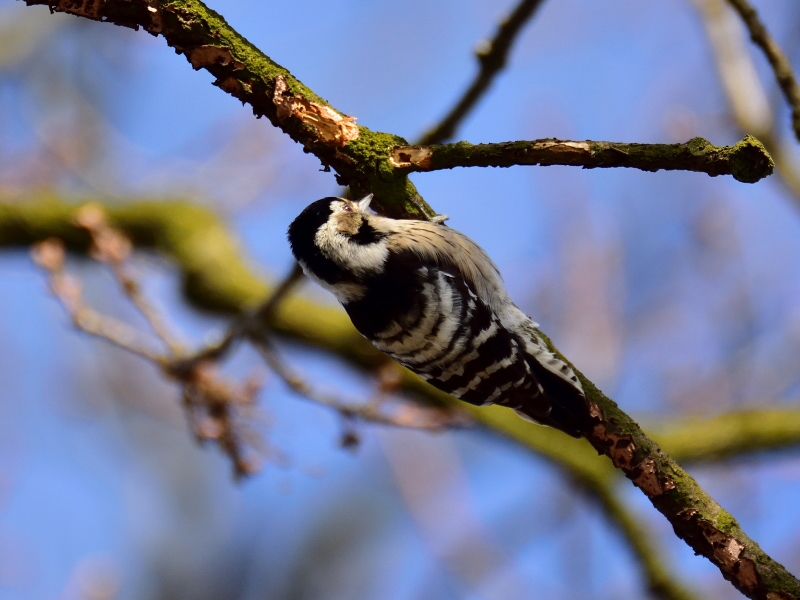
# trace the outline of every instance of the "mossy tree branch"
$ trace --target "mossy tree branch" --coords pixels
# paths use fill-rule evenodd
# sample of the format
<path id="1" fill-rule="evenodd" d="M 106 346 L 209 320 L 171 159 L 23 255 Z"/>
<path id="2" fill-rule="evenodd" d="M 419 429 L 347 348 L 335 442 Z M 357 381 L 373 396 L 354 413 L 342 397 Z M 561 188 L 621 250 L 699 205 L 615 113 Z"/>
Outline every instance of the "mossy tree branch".
<path id="1" fill-rule="evenodd" d="M 216 85 L 252 106 L 256 116 L 265 116 L 339 174 L 338 180 L 359 190 L 375 192 L 377 208 L 388 215 L 424 218 L 433 214 L 409 182 L 406 173 L 395 170 L 388 159 L 392 147 L 408 145 L 398 136 L 372 132 L 337 112 L 233 30 L 222 18 L 197 0 L 57 0 L 25 0 L 29 4 L 49 5 L 50 9 L 135 28 L 141 26 L 154 35 L 162 34 L 170 45 L 189 59 L 194 68 L 205 68 L 217 78 Z M 664 453 L 616 404 L 579 373 L 597 424 L 586 436 L 597 451 L 604 454 L 646 494 L 656 508 L 671 522 L 677 534 L 698 553 L 708 557 L 737 588 L 751 598 L 800 598 L 800 582 L 750 540 L 735 520 L 699 487 L 692 477 Z M 310 340 L 317 332 L 308 330 L 309 312 L 304 312 L 299 326 Z M 375 362 L 375 352 L 364 351 L 362 359 Z M 339 333 L 352 339 L 352 328 L 340 327 Z M 347 353 L 349 345 L 338 340 L 332 344 Z M 276 316 L 276 328 L 288 309 L 289 303 Z M 189 244 L 192 252 L 202 254 L 206 248 Z M 187 276 L 187 290 L 200 283 Z M 230 282 L 240 288 L 240 301 L 247 297 L 239 283 Z M 227 270 L 231 265 L 217 264 L 218 269 Z M 214 298 L 211 303 L 218 304 L 221 298 Z"/>
<path id="2" fill-rule="evenodd" d="M 48 6 L 52 12 L 61 12 L 136 29 L 142 28 L 154 36 L 161 35 L 176 52 L 185 56 L 195 70 L 204 68 L 216 78 L 214 85 L 252 107 L 254 115 L 267 118 L 295 141 L 303 145 L 304 151 L 316 155 L 325 167 L 336 170 L 338 184 L 350 186 L 357 193 L 375 193 L 375 207 L 393 217 L 428 218 L 435 215 L 406 176 L 398 176 L 388 162 L 389 150 L 394 146 L 408 143 L 402 138 L 392 134 L 371 131 L 333 108 L 284 68 L 273 61 L 227 24 L 223 17 L 197 0 L 111 0 L 100 2 L 93 0 L 26 0 L 26 4 Z"/>
<path id="3" fill-rule="evenodd" d="M 372 131 L 339 112 L 303 84 L 286 69 L 274 62 L 227 24 L 223 18 L 198 0 L 108 0 L 101 2 L 90 0 L 25 0 L 27 4 L 48 6 L 51 10 L 137 29 L 141 27 L 154 36 L 161 35 L 176 52 L 184 55 L 195 69 L 204 68 L 216 78 L 215 85 L 250 106 L 258 118 L 264 116 L 321 161 L 323 165 L 336 171 L 338 184 L 350 186 L 356 194 L 375 193 L 374 207 L 390 217 L 429 218 L 436 213 L 417 192 L 405 169 L 398 169 L 391 163 L 391 150 L 397 146 L 408 146 L 407 140 L 392 134 Z M 764 156 L 754 153 L 756 165 L 743 165 L 730 172 L 743 173 L 743 180 L 753 179 L 751 172 L 763 172 Z M 625 166 L 620 159 L 626 150 L 609 149 L 605 161 L 607 166 Z M 647 170 L 670 167 L 659 167 L 652 160 Z"/>
<path id="4" fill-rule="evenodd" d="M 580 166 L 586 169 L 620 167 L 637 168 L 645 171 L 676 170 L 703 172 L 711 176 L 730 175 L 741 182 L 754 183 L 772 174 L 774 165 L 770 155 L 759 141 L 750 135 L 733 146 L 718 147 L 699 137 L 682 144 L 648 144 L 558 140 L 550 139 L 472 145 L 466 142 L 438 145 L 399 146 L 392 149 L 390 163 L 402 172 L 433 171 L 463 167 L 509 167 L 519 165 L 557 165 Z"/>

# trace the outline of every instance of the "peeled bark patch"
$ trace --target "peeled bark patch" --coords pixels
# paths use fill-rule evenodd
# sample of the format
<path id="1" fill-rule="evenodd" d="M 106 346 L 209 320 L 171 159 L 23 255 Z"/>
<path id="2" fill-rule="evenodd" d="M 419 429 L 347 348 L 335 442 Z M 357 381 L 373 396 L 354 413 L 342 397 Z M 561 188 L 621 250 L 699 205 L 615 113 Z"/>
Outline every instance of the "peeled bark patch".
<path id="1" fill-rule="evenodd" d="M 225 48 L 221 48 L 209 45 L 203 45 L 192 50 L 188 58 L 194 69 L 207 68 L 215 65 L 226 66 L 232 66 L 234 70 L 241 70 L 244 65 L 234 59 L 229 50 Z"/>
<path id="2" fill-rule="evenodd" d="M 309 101 L 302 97 L 290 94 L 285 78 L 280 76 L 276 78 L 273 101 L 277 109 L 277 117 L 281 122 L 293 116 L 316 130 L 319 141 L 333 146 L 342 147 L 349 142 L 358 138 L 360 133 L 354 117 L 343 116 L 330 107 Z"/>
<path id="3" fill-rule="evenodd" d="M 98 19 L 103 0 L 59 0 L 52 9 L 53 10 L 68 12 L 75 15 L 86 17 L 92 19 Z"/>
<path id="4" fill-rule="evenodd" d="M 656 464 L 651 458 L 646 458 L 636 469 L 641 473 L 632 479 L 633 483 L 643 490 L 648 497 L 655 497 L 675 488 L 675 482 L 670 478 L 666 476 L 659 476 Z"/>
<path id="5" fill-rule="evenodd" d="M 591 441 L 604 453 L 610 458 L 616 467 L 627 471 L 634 467 L 633 462 L 636 447 L 630 436 L 613 434 L 609 432 L 605 417 L 599 406 L 595 402 L 590 402 L 590 413 L 596 423 Z"/>
<path id="6" fill-rule="evenodd" d="M 429 169 L 432 165 L 431 158 L 433 151 L 430 147 L 420 146 L 397 146 L 392 149 L 389 159 L 389 161 L 394 168 L 402 168 L 414 166 L 424 169 Z"/>
<path id="7" fill-rule="evenodd" d="M 245 86 L 238 80 L 233 77 L 229 77 L 225 79 L 216 81 L 215 83 L 219 88 L 228 93 L 238 97 L 245 91 Z"/>
<path id="8" fill-rule="evenodd" d="M 711 524 L 704 521 L 699 521 L 703 535 L 712 548 L 714 558 L 721 566 L 724 573 L 728 573 L 730 577 L 736 580 L 741 590 L 753 590 L 759 586 L 760 580 L 754 561 L 744 556 L 745 546 L 737 539 L 719 530 Z"/>

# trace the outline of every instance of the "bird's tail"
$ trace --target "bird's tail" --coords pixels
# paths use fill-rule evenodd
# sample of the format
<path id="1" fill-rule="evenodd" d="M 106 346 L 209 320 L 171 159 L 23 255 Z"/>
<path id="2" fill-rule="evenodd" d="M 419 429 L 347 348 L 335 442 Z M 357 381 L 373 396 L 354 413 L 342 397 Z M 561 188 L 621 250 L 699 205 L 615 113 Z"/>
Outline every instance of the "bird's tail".
<path id="1" fill-rule="evenodd" d="M 549 404 L 549 411 L 544 415 L 542 411 L 542 398 L 537 398 L 535 402 L 525 403 L 516 410 L 522 417 L 531 419 L 538 423 L 558 429 L 578 439 L 593 428 L 593 420 L 589 411 L 589 404 L 584 393 L 566 380 L 544 367 L 537 360 L 529 360 L 531 369 L 543 388 L 545 398 Z"/>

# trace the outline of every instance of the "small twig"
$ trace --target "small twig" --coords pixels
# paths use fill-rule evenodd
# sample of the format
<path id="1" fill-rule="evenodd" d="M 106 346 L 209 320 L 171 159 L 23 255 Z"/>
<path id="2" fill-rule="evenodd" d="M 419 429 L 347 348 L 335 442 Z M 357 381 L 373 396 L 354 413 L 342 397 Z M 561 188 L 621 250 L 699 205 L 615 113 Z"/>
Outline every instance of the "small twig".
<path id="1" fill-rule="evenodd" d="M 205 347 L 191 356 L 176 359 L 170 368 L 177 374 L 191 370 L 204 361 L 217 360 L 226 354 L 238 340 L 258 328 L 268 324 L 280 304 L 302 279 L 303 271 L 296 262 L 291 271 L 274 290 L 272 294 L 258 307 L 235 321 L 220 340 Z"/>
<path id="2" fill-rule="evenodd" d="M 747 0 L 727 0 L 740 15 L 750 33 L 751 39 L 763 51 L 773 70 L 777 81 L 792 112 L 792 125 L 796 137 L 800 142 L 800 91 L 789 59 L 768 31 L 759 17 L 757 12 Z"/>
<path id="3" fill-rule="evenodd" d="M 173 368 L 179 347 L 173 342 L 166 325 L 140 291 L 140 285 L 125 269 L 125 260 L 130 250 L 130 242 L 122 235 L 104 224 L 103 217 L 93 208 L 90 212 L 82 211 L 79 217 L 80 225 L 89 231 L 94 242 L 93 255 L 110 266 L 125 290 L 127 296 L 147 318 L 153 328 L 169 347 L 167 355 L 159 354 L 140 341 L 141 333 L 125 323 L 98 313 L 83 303 L 79 282 L 64 273 L 65 253 L 64 243 L 59 238 L 51 238 L 35 244 L 31 252 L 34 261 L 47 272 L 49 284 L 53 294 L 62 304 L 77 328 L 89 334 L 100 338 L 150 361 L 182 386 L 182 393 L 188 418 L 199 440 L 214 440 L 231 459 L 237 479 L 252 473 L 258 468 L 241 439 L 245 435 L 237 421 L 237 407 L 253 404 L 261 384 L 252 378 L 242 385 L 228 383 L 216 373 L 215 364 L 210 360 L 197 360 L 188 368 L 178 371 Z"/>
<path id="4" fill-rule="evenodd" d="M 522 0 L 508 16 L 501 23 L 493 39 L 485 42 L 475 51 L 480 65 L 480 69 L 474 80 L 456 104 L 440 123 L 426 132 L 419 141 L 420 144 L 436 144 L 444 142 L 451 138 L 460 124 L 491 85 L 496 75 L 505 67 L 510 49 L 521 29 L 543 2 L 543 0 Z"/>
<path id="5" fill-rule="evenodd" d="M 137 330 L 118 320 L 99 314 L 84 303 L 79 282 L 65 274 L 63 269 L 65 253 L 63 242 L 56 238 L 49 238 L 33 246 L 31 252 L 34 262 L 47 272 L 50 289 L 70 316 L 75 327 L 95 337 L 101 338 L 121 348 L 159 364 L 166 360 L 163 356 L 147 347 L 141 340 L 141 336 Z"/>
<path id="6" fill-rule="evenodd" d="M 381 410 L 385 403 L 379 401 L 363 404 L 345 402 L 336 397 L 319 392 L 289 368 L 282 360 L 269 338 L 263 335 L 250 335 L 250 340 L 272 371 L 291 389 L 298 394 L 313 402 L 333 409 L 348 419 L 357 418 L 364 421 L 398 427 L 421 429 L 440 429 L 447 426 L 464 426 L 469 422 L 465 416 L 454 411 L 430 408 L 410 403 L 396 415 L 391 415 Z"/>
<path id="7" fill-rule="evenodd" d="M 548 139 L 473 145 L 464 141 L 453 144 L 420 146 L 395 146 L 390 153 L 390 162 L 395 168 L 407 171 L 432 171 L 463 167 L 507 167 L 521 165 L 556 165 L 579 166 L 589 169 L 594 168 L 627 167 L 646 171 L 677 170 L 704 172 L 711 176 L 732 174 L 740 182 L 755 183 L 773 172 L 773 161 L 760 142 L 751 136 L 746 137 L 734 146 L 716 147 L 703 138 L 697 137 L 684 144 L 642 144 Z"/>
<path id="8" fill-rule="evenodd" d="M 261 384 L 252 378 L 243 385 L 232 385 L 220 379 L 212 362 L 199 364 L 194 371 L 183 380 L 183 399 L 192 426 L 199 441 L 214 440 L 233 463 L 235 477 L 240 478 L 257 471 L 258 467 L 252 458 L 245 450 L 240 429 L 236 421 L 235 406 L 253 405 Z"/>
<path id="9" fill-rule="evenodd" d="M 302 279 L 304 274 L 302 269 L 298 263 L 295 263 L 290 272 L 275 289 L 270 297 L 248 317 L 250 327 L 257 325 L 262 325 L 269 322 L 281 303 L 286 297 Z"/>
<path id="10" fill-rule="evenodd" d="M 92 241 L 91 254 L 95 259 L 108 265 L 125 294 L 148 323 L 155 334 L 169 349 L 172 354 L 180 353 L 181 346 L 157 310 L 142 293 L 140 283 L 129 273 L 127 263 L 131 250 L 131 243 L 124 235 L 109 225 L 102 206 L 90 203 L 81 207 L 76 214 L 76 223 L 90 234 Z"/>

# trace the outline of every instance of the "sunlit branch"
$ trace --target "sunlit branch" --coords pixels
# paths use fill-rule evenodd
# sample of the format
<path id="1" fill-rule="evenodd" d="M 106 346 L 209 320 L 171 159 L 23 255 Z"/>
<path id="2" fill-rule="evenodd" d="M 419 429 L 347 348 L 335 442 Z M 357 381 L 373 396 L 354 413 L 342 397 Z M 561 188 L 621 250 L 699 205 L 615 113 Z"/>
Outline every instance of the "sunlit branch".
<path id="1" fill-rule="evenodd" d="M 553 429 L 534 425 L 499 407 L 471 409 L 474 417 L 495 431 L 538 454 L 550 462 L 588 492 L 625 539 L 638 561 L 648 588 L 655 597 L 667 600 L 689 600 L 696 598 L 681 582 L 672 570 L 663 550 L 659 548 L 648 527 L 624 501 L 620 496 L 618 486 L 620 482 L 619 472 L 606 461 L 598 460 L 597 453 L 586 441 L 568 438 Z"/>
<path id="2" fill-rule="evenodd" d="M 466 142 L 438 145 L 396 146 L 391 151 L 391 164 L 404 172 L 445 170 L 460 167 L 508 167 L 522 165 L 555 165 L 580 166 L 586 169 L 620 167 L 636 168 L 644 171 L 675 170 L 702 172 L 712 176 L 729 175 L 742 182 L 754 183 L 771 174 L 773 169 L 772 159 L 759 141 L 748 135 L 734 146 L 717 147 L 699 137 L 682 144 L 648 144 L 581 141 L 569 141 L 550 139 L 472 145 Z"/>
<path id="3" fill-rule="evenodd" d="M 231 28 L 222 17 L 198 0 L 107 0 L 103 2 L 75 2 L 71 0 L 25 0 L 28 5 L 44 5 L 55 11 L 133 28 L 143 28 L 153 35 L 160 35 L 197 69 L 206 69 L 216 78 L 215 85 L 250 106 L 257 117 L 264 116 L 321 161 L 323 165 L 336 171 L 338 184 L 349 185 L 355 195 L 375 193 L 374 207 L 387 216 L 429 219 L 437 214 L 419 194 L 404 169 L 392 168 L 390 152 L 394 146 L 408 146 L 407 140 L 393 134 L 372 131 L 335 109 Z M 763 156 L 756 154 L 756 165 L 732 168 L 733 173 L 742 173 L 742 180 L 751 180 L 751 173 L 763 173 Z M 669 168 L 652 165 L 647 169 Z"/>

